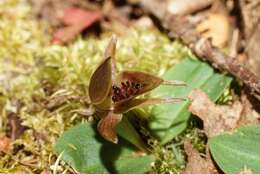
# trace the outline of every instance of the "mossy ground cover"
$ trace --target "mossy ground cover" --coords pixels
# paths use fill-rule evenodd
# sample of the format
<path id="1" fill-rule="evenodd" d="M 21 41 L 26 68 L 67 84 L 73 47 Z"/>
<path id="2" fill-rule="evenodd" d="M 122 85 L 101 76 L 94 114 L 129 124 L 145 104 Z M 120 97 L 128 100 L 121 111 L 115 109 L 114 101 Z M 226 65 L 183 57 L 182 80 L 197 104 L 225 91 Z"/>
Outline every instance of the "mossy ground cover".
<path id="1" fill-rule="evenodd" d="M 88 108 L 89 102 L 87 90 L 90 76 L 99 63 L 103 58 L 103 52 L 112 33 L 104 33 L 100 36 L 93 36 L 89 35 L 85 38 L 78 37 L 75 41 L 65 46 L 52 45 L 50 41 L 51 40 L 50 29 L 47 23 L 36 18 L 32 15 L 32 9 L 25 0 L 2 0 L 0 3 L 0 114 L 0 135 L 5 137 L 8 130 L 8 118 L 11 113 L 17 115 L 22 121 L 22 125 L 26 127 L 26 131 L 17 139 L 12 142 L 13 149 L 8 153 L 1 153 L 0 164 L 0 173 L 50 173 L 54 167 L 57 156 L 54 154 L 53 147 L 58 137 L 66 130 L 79 122 L 86 121 L 91 118 L 84 115 L 84 111 Z M 176 41 L 172 42 L 164 35 L 157 30 L 136 28 L 130 28 L 126 35 L 119 36 L 119 42 L 116 56 L 118 63 L 118 69 L 128 69 L 146 71 L 157 75 L 161 75 L 171 66 L 177 63 L 183 58 L 190 54 L 189 50 Z M 172 151 L 180 151 L 180 146 L 173 143 L 162 147 L 155 140 L 151 140 L 158 154 L 157 156 L 158 160 L 153 165 L 152 173 L 165 173 L 169 172 L 178 173 L 183 163 L 183 156 L 176 157 Z M 175 141 L 181 142 L 181 139 L 186 136 L 192 136 L 200 145 L 196 131 L 192 130 L 187 134 L 183 135 Z M 61 171 L 71 173 L 69 166 L 64 165 Z"/>

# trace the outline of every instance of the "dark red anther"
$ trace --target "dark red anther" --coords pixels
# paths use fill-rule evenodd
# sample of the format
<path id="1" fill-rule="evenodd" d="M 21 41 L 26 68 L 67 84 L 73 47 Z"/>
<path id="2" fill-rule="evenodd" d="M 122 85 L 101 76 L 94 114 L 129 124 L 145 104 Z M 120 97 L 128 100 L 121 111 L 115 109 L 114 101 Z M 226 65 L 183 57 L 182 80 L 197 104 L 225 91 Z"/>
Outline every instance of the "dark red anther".
<path id="1" fill-rule="evenodd" d="M 113 93 L 116 94 L 120 94 L 121 90 L 120 88 L 114 85 L 113 84 L 112 90 L 113 88 Z"/>
<path id="2" fill-rule="evenodd" d="M 129 95 L 133 95 L 135 91 L 133 89 L 129 89 L 128 92 Z"/>
<path id="3" fill-rule="evenodd" d="M 121 83 L 122 89 L 127 89 L 128 87 L 126 83 L 122 82 Z"/>
<path id="4" fill-rule="evenodd" d="M 112 101 L 115 102 L 117 101 L 117 97 L 116 96 L 112 96 Z"/>
<path id="5" fill-rule="evenodd" d="M 137 89 L 137 90 L 141 88 L 141 86 L 138 82 L 136 85 L 135 83 L 135 89 Z"/>
<path id="6" fill-rule="evenodd" d="M 127 81 L 126 82 L 127 87 L 130 87 L 130 83 L 131 82 Z"/>
<path id="7" fill-rule="evenodd" d="M 112 86 L 113 91 L 113 95 L 112 98 L 113 102 L 117 102 L 128 98 L 134 95 L 138 94 L 139 89 L 143 88 L 142 87 L 142 85 L 138 83 L 134 82 L 126 81 L 125 82 L 121 82 L 121 86 L 119 87 L 115 85 Z"/>

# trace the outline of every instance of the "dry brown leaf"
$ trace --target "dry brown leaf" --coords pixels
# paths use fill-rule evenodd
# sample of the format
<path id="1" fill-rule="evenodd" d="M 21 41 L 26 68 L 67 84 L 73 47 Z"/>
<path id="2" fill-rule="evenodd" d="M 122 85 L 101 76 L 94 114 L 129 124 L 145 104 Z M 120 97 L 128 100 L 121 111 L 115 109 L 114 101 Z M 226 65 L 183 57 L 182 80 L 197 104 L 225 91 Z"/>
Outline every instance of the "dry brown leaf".
<path id="1" fill-rule="evenodd" d="M 238 127 L 242 125 L 253 124 L 259 124 L 260 122 L 260 115 L 256 110 L 255 111 L 253 106 L 249 100 L 247 95 L 243 94 L 241 97 L 241 102 L 243 106 L 243 108 L 240 119 L 239 120 L 237 128 Z M 254 106 L 258 108 L 259 108 L 259 103 L 258 106 Z"/>
<path id="2" fill-rule="evenodd" d="M 228 16 L 224 15 L 226 14 L 218 13 L 210 13 L 208 16 L 208 18 L 198 25 L 196 29 L 199 33 L 200 31 L 204 37 L 211 38 L 212 40 L 213 45 L 218 47 L 223 48 L 227 43 L 229 39 L 230 25 L 228 20 Z"/>
<path id="3" fill-rule="evenodd" d="M 0 138 L 0 153 L 1 151 L 7 153 L 11 150 L 11 139 L 7 137 L 3 136 L 1 137 Z"/>
<path id="4" fill-rule="evenodd" d="M 217 105 L 212 102 L 204 92 L 198 89 L 194 89 L 189 95 L 191 102 L 189 107 L 189 111 L 196 115 L 203 120 L 205 133 L 206 133 L 208 137 L 212 137 L 217 135 L 225 131 L 231 131 L 242 125 L 249 124 L 258 124 L 260 123 L 259 119 L 260 115 L 254 110 L 252 105 L 244 94 L 241 98 L 241 102 L 237 100 L 231 105 Z"/>
<path id="5" fill-rule="evenodd" d="M 73 40 L 76 36 L 84 30 L 88 28 L 96 22 L 100 20 L 102 17 L 102 15 L 100 11 L 89 11 L 84 9 L 78 8 L 69 8 L 64 10 L 64 14 L 61 20 L 67 26 L 60 28 L 54 32 L 53 37 L 52 43 L 55 44 L 63 44 Z"/>
<path id="6" fill-rule="evenodd" d="M 194 89 L 189 95 L 189 99 L 191 100 L 191 103 L 189 107 L 189 111 L 196 115 L 201 119 L 203 120 L 205 133 L 206 133 L 208 137 L 212 137 L 217 135 L 225 131 L 230 131 L 235 128 L 236 128 L 242 112 L 243 108 L 242 104 L 238 101 L 236 101 L 230 106 L 218 106 L 212 102 L 204 92 L 198 89 Z"/>
<path id="7" fill-rule="evenodd" d="M 81 7 L 85 9 L 92 10 L 97 10 L 100 8 L 98 4 L 99 3 L 93 3 L 88 1 L 80 0 L 28 0 L 28 1 L 31 5 L 33 13 L 38 17 L 42 18 L 43 19 L 48 22 L 51 26 L 56 27 L 61 25 L 61 21 L 60 18 L 61 18 L 63 14 L 63 10 L 72 7 Z"/>
<path id="8" fill-rule="evenodd" d="M 218 173 L 213 164 L 210 158 L 210 156 L 207 156 L 207 158 L 202 158 L 197 150 L 193 148 L 192 144 L 188 141 L 185 141 L 184 145 L 184 149 L 188 157 L 188 162 L 183 173 L 184 174 L 218 174 Z"/>

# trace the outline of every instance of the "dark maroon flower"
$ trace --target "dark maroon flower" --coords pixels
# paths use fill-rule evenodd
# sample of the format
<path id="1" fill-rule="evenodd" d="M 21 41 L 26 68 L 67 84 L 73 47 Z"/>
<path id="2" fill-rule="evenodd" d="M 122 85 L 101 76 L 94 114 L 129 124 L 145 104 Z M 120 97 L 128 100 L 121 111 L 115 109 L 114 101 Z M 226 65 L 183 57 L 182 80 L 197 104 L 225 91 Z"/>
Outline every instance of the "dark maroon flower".
<path id="1" fill-rule="evenodd" d="M 106 48 L 104 60 L 97 68 L 93 74 L 90 80 L 89 88 L 89 92 L 90 100 L 102 117 L 98 124 L 97 128 L 100 134 L 106 139 L 112 142 L 117 143 L 118 139 L 116 134 L 115 127 L 122 119 L 122 114 L 134 108 L 163 103 L 173 103 L 185 100 L 181 98 L 152 98 L 148 99 L 144 98 L 135 98 L 141 95 L 152 90 L 162 84 L 169 85 L 185 85 L 185 83 L 180 81 L 167 81 L 153 75 L 147 73 L 136 71 L 124 71 L 117 73 L 116 70 L 115 52 L 117 39 L 114 35 L 110 41 L 108 47 Z"/>

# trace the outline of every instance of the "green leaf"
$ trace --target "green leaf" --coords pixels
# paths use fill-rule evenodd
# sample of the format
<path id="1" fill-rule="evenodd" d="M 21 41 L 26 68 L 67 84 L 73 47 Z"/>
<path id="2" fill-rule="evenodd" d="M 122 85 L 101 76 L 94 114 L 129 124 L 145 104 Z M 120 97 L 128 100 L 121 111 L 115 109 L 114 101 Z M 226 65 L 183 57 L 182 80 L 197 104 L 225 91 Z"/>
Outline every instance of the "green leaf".
<path id="1" fill-rule="evenodd" d="M 115 104 L 114 109 L 114 113 L 121 114 L 119 113 L 124 113 L 128 111 L 138 107 L 138 108 L 145 107 L 151 105 L 163 104 L 170 103 L 177 103 L 185 100 L 186 99 L 178 98 L 140 98 L 136 99 L 133 99 L 122 102 L 119 102 Z"/>
<path id="2" fill-rule="evenodd" d="M 119 144 L 117 145 L 106 141 L 96 133 L 95 129 L 95 125 L 85 123 L 74 127 L 67 131 L 59 138 L 55 147 L 55 151 L 59 154 L 63 153 L 61 159 L 71 164 L 73 168 L 82 174 L 98 174 L 96 173 L 105 174 L 113 173 L 122 174 L 128 174 L 132 173 L 143 174 L 150 168 L 150 164 L 154 159 L 152 155 L 150 155 L 139 157 L 134 154 L 135 150 L 130 144 L 120 139 Z"/>
<path id="3" fill-rule="evenodd" d="M 116 128 L 116 132 L 117 132 L 119 136 L 123 138 L 137 147 L 141 150 L 145 152 L 147 151 L 147 147 L 143 141 L 139 134 L 131 123 L 128 119 L 128 117 L 132 116 L 132 113 L 128 112 L 129 113 L 125 113 L 121 121 L 117 126 Z"/>
<path id="4" fill-rule="evenodd" d="M 221 169 L 227 174 L 235 174 L 242 170 L 245 166 L 250 169 L 255 174 L 259 173 L 260 169 L 260 125 L 252 125 L 251 126 L 247 126 L 239 128 L 236 132 L 232 134 L 228 133 L 211 138 L 209 141 L 210 150 L 212 154 L 214 159 Z"/>
<path id="5" fill-rule="evenodd" d="M 178 86 L 174 87 L 170 86 L 161 86 L 150 93 L 154 97 L 177 97 L 186 98 L 190 91 L 195 88 L 199 88 L 208 94 L 211 100 L 216 101 L 221 95 L 231 82 L 231 78 L 214 72 L 212 68 L 207 64 L 193 59 L 187 58 L 177 65 L 168 70 L 164 76 L 164 79 L 169 80 L 178 80 L 186 82 L 188 86 Z M 166 143 L 179 134 L 187 127 L 188 120 L 191 114 L 188 110 L 189 100 L 174 104 L 166 104 L 153 107 L 152 111 L 152 115 L 149 127 L 157 138 L 159 138 L 162 144 Z"/>

